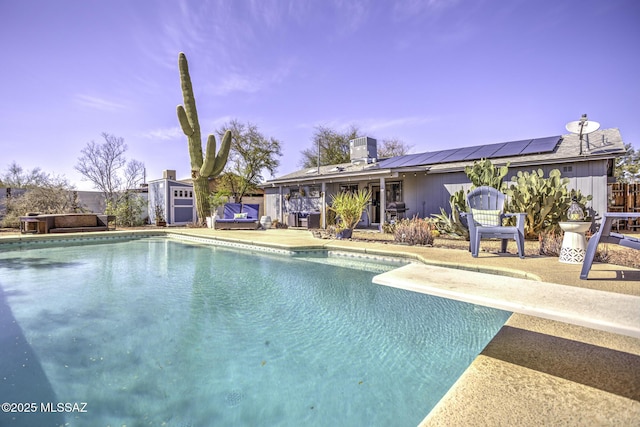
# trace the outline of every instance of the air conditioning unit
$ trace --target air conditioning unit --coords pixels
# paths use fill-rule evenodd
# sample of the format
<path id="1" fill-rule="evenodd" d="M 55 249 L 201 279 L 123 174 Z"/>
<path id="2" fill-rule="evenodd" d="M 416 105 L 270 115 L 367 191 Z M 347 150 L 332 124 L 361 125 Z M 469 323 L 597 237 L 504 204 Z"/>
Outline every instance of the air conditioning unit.
<path id="1" fill-rule="evenodd" d="M 369 137 L 360 137 L 355 139 L 350 140 L 350 159 L 352 163 L 358 163 L 362 162 L 367 163 L 372 163 L 377 161 L 377 140 Z"/>

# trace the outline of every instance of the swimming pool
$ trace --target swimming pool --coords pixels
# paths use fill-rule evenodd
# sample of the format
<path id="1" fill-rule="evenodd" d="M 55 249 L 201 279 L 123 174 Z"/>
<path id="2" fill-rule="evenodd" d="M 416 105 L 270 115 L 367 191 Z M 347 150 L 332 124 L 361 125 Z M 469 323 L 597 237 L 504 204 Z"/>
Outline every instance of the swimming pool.
<path id="1" fill-rule="evenodd" d="M 186 244 L 161 237 L 104 244 L 59 246 L 0 252 L 0 322 L 3 353 L 0 375 L 0 397 L 9 402 L 86 403 L 85 412 L 21 414 L 1 413 L 0 421 L 16 418 L 14 425 L 33 425 L 35 418 L 77 426 L 211 426 L 264 425 L 417 426 L 504 323 L 510 313 L 372 284 L 371 279 L 378 272 L 344 267 L 340 263 L 254 253 L 249 250 L 233 250 L 207 245 Z"/>

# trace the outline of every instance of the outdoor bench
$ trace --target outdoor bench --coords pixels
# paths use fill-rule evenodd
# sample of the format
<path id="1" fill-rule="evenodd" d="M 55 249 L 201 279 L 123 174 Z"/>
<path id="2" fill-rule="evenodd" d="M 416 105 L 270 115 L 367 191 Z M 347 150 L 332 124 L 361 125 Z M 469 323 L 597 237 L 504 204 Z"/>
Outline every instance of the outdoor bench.
<path id="1" fill-rule="evenodd" d="M 35 233 L 40 234 L 103 231 L 114 230 L 116 217 L 112 215 L 93 214 L 93 213 L 86 214 L 47 214 L 29 215 L 20 217 L 20 229 L 21 233 Z"/>
<path id="2" fill-rule="evenodd" d="M 224 207 L 224 217 L 215 219 L 214 229 L 242 229 L 253 230 L 258 229 L 260 225 L 258 219 L 259 204 L 226 203 Z"/>

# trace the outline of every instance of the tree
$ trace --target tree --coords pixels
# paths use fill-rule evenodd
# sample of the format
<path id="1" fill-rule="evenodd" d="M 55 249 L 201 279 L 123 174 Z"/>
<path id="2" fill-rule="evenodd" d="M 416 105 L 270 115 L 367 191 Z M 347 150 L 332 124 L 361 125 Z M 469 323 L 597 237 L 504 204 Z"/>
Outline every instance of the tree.
<path id="1" fill-rule="evenodd" d="M 48 214 L 77 212 L 79 210 L 74 190 L 65 178 L 48 174 L 37 168 L 25 172 L 23 168 L 13 161 L 6 173 L 2 175 L 2 181 L 8 188 L 19 188 L 28 190 L 20 194 L 8 197 L 6 207 L 6 214 L 1 224 L 6 227 L 19 227 L 19 217 L 28 212 L 36 212 Z"/>
<path id="2" fill-rule="evenodd" d="M 127 148 L 124 139 L 104 132 L 100 135 L 104 138 L 104 143 L 89 142 L 86 147 L 81 150 L 82 155 L 79 159 L 75 169 L 83 175 L 84 179 L 92 182 L 95 188 L 102 192 L 105 199 L 105 213 L 116 215 L 118 224 L 124 226 L 140 225 L 143 208 L 138 194 L 133 190 L 140 185 L 144 177 L 144 164 L 136 160 L 126 160 L 125 153 Z"/>
<path id="3" fill-rule="evenodd" d="M 104 132 L 100 135 L 104 138 L 104 143 L 89 142 L 86 147 L 81 150 L 82 156 L 78 158 L 78 162 L 75 169 L 83 175 L 84 179 L 90 181 L 94 187 L 103 193 L 105 200 L 115 203 L 124 192 L 138 186 L 142 181 L 144 174 L 144 164 L 136 160 L 127 161 L 125 154 L 127 147 L 123 138 L 114 136 Z"/>
<path id="4" fill-rule="evenodd" d="M 280 163 L 277 157 L 282 155 L 281 142 L 274 138 L 268 138 L 260 133 L 257 126 L 249 122 L 245 124 L 235 119 L 217 131 L 219 137 L 229 132 L 231 136 L 231 145 L 226 170 L 222 178 L 222 187 L 232 194 L 236 203 L 240 203 L 245 195 L 255 190 L 264 179 L 263 173 L 267 171 L 273 176 Z"/>
<path id="5" fill-rule="evenodd" d="M 26 189 L 49 184 L 53 178 L 48 174 L 44 172 L 38 167 L 35 168 L 30 171 L 26 171 L 14 161 L 9 166 L 8 171 L 0 177 L 0 181 L 3 187 L 12 188 L 17 188 Z"/>
<path id="6" fill-rule="evenodd" d="M 350 160 L 350 150 L 349 141 L 362 136 L 359 129 L 356 125 L 352 125 L 347 131 L 340 133 L 340 132 L 325 126 L 317 126 L 312 139 L 313 146 L 301 152 L 303 158 L 301 163 L 303 168 L 310 168 L 318 166 L 318 157 L 320 161 L 320 166 L 325 165 L 348 163 Z M 320 152 L 320 156 L 318 156 L 318 149 Z"/>
<path id="7" fill-rule="evenodd" d="M 396 138 L 384 139 L 381 144 L 377 150 L 377 154 L 378 158 L 389 158 L 403 155 L 408 154 L 413 147 Z"/>
<path id="8" fill-rule="evenodd" d="M 213 134 L 208 134 L 206 151 L 203 156 L 201 134 L 195 100 L 187 60 L 185 54 L 181 52 L 179 56 L 179 69 L 184 106 L 179 104 L 176 110 L 180 125 L 188 140 L 191 168 L 191 176 L 193 184 L 197 214 L 200 225 L 204 225 L 210 212 L 208 179 L 214 178 L 222 172 L 227 161 L 231 143 L 231 134 L 226 132 L 222 139 L 220 151 L 216 155 L 216 140 Z"/>
<path id="9" fill-rule="evenodd" d="M 640 182 L 640 150 L 635 150 L 630 143 L 625 144 L 626 154 L 615 159 L 615 176 L 618 182 L 629 183 Z"/>

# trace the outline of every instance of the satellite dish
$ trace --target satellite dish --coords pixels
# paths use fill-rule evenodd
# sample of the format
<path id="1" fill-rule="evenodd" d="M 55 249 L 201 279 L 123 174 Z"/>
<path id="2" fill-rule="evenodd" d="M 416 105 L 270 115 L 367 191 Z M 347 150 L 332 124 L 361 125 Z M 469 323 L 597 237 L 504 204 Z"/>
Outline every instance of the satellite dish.
<path id="1" fill-rule="evenodd" d="M 600 128 L 600 123 L 593 121 L 584 121 L 580 120 L 578 121 L 573 121 L 566 124 L 566 130 L 572 133 L 585 135 L 594 132 Z"/>
<path id="2" fill-rule="evenodd" d="M 574 133 L 579 135 L 580 143 L 580 155 L 584 154 L 583 153 L 582 145 L 583 139 L 583 135 L 587 135 L 598 130 L 600 127 L 600 123 L 593 121 L 588 121 L 587 114 L 583 114 L 580 120 L 570 122 L 566 124 L 566 128 L 569 132 Z M 588 139 L 587 142 L 587 151 L 589 151 L 588 146 Z"/>

